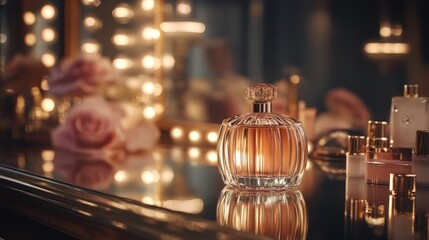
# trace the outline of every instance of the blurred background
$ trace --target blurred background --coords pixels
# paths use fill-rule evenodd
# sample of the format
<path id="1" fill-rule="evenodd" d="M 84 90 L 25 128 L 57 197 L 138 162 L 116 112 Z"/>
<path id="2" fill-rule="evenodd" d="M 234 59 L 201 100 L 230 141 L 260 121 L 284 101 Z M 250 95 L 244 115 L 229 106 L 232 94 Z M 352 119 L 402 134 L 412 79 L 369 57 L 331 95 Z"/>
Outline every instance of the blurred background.
<path id="1" fill-rule="evenodd" d="M 42 79 L 30 80 L 36 76 L 31 74 L 22 80 L 10 73 L 13 60 L 17 55 L 32 56 L 43 63 L 48 70 L 59 65 L 62 59 L 76 56 L 82 53 L 95 53 L 108 57 L 112 62 L 112 66 L 122 74 L 122 81 L 106 92 L 109 98 L 124 101 L 137 101 L 141 104 L 145 118 L 219 123 L 223 118 L 248 110 L 248 104 L 244 99 L 244 88 L 251 83 L 263 82 L 276 83 L 286 100 L 276 105 L 280 111 L 298 118 L 297 108 L 311 109 L 319 114 L 332 110 L 327 101 L 330 91 L 341 89 L 357 100 L 357 106 L 368 112 L 362 119 L 388 120 L 391 97 L 402 95 L 403 85 L 412 83 L 419 84 L 421 96 L 429 96 L 429 14 L 429 2 L 421 0 L 388 0 L 347 2 L 336 0 L 306 0 L 302 1 L 282 0 L 217 0 L 132 0 L 114 1 L 92 0 L 50 0 L 0 0 L 0 66 L 2 89 L 2 116 L 11 111 L 15 113 L 20 101 L 25 100 L 35 105 L 42 101 L 49 86 Z M 37 90 L 24 88 L 35 82 Z M 19 81 L 25 84 L 12 84 Z"/>

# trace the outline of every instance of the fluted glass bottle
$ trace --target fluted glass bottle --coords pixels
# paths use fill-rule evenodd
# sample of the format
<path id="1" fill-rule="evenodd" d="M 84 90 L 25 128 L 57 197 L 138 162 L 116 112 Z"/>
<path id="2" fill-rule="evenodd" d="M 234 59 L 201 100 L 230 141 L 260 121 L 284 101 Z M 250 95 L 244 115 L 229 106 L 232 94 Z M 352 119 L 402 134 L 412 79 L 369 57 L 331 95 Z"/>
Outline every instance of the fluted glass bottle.
<path id="1" fill-rule="evenodd" d="M 303 176 L 306 165 L 307 157 L 307 142 L 302 123 L 287 116 L 271 112 L 271 101 L 277 97 L 277 91 L 276 87 L 270 84 L 257 84 L 247 88 L 247 97 L 253 101 L 253 112 L 241 114 L 224 120 L 221 126 L 218 144 L 218 149 L 219 169 L 225 184 L 240 188 L 261 189 L 280 189 L 291 188 L 299 185 Z"/>

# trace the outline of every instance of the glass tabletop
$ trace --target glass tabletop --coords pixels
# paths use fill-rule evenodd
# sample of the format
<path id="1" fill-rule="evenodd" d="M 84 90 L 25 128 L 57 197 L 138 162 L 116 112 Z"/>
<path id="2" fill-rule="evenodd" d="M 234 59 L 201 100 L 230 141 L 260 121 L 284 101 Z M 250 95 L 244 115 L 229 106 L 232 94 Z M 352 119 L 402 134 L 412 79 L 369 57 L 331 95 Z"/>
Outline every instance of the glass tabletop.
<path id="1" fill-rule="evenodd" d="M 397 235 L 402 239 L 428 239 L 429 188 L 418 188 L 415 197 L 396 197 L 389 195 L 388 186 L 367 184 L 364 179 L 345 177 L 345 162 L 340 160 L 333 161 L 309 159 L 303 180 L 298 189 L 286 191 L 248 191 L 229 189 L 223 183 L 217 168 L 215 147 L 193 147 L 170 145 L 160 145 L 150 151 L 122 156 L 113 154 L 107 157 L 96 159 L 86 159 L 68 152 L 53 149 L 49 147 L 17 145 L 0 149 L 0 163 L 78 186 L 139 201 L 143 203 L 193 215 L 239 231 L 250 232 L 279 239 L 390 239 Z"/>

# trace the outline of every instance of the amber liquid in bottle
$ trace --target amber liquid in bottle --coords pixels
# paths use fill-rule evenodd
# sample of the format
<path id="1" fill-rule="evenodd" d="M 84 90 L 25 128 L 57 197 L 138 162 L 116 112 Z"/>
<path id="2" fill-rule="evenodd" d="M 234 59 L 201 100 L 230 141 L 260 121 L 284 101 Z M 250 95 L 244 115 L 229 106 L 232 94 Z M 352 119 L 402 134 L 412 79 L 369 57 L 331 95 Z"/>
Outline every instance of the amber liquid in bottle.
<path id="1" fill-rule="evenodd" d="M 287 128 L 283 126 L 236 126 L 231 129 L 230 134 L 230 144 L 228 144 L 228 154 L 227 158 L 229 162 L 230 172 L 233 178 L 239 183 L 250 183 L 253 181 L 274 179 L 272 181 L 285 182 L 295 181 L 293 176 L 303 168 L 304 162 L 296 160 L 301 158 L 297 156 L 306 153 L 296 151 L 303 148 L 300 142 L 296 141 L 290 136 Z"/>

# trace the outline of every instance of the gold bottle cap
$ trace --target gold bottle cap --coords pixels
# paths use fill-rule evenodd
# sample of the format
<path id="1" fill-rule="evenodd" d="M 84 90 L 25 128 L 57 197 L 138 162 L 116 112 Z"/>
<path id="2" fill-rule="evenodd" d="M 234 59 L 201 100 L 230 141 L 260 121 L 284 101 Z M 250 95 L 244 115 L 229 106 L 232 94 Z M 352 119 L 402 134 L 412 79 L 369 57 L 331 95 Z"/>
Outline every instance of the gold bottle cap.
<path id="1" fill-rule="evenodd" d="M 273 100 L 277 98 L 277 87 L 271 84 L 268 84 L 262 83 L 260 84 L 255 84 L 250 86 L 246 88 L 246 94 L 248 99 L 257 102 L 268 102 Z"/>
<path id="2" fill-rule="evenodd" d="M 246 88 L 246 94 L 248 99 L 253 101 L 253 112 L 263 112 L 267 113 L 271 112 L 272 107 L 271 102 L 272 100 L 276 99 L 278 95 L 277 92 L 277 87 L 271 84 L 267 84 L 264 83 L 260 84 L 255 84 L 250 86 Z"/>
<path id="3" fill-rule="evenodd" d="M 416 191 L 416 175 L 414 174 L 406 174 L 390 173 L 389 190 L 392 195 L 414 195 Z"/>
<path id="4" fill-rule="evenodd" d="M 349 135 L 348 138 L 348 153 L 352 155 L 360 155 L 365 154 L 365 137 L 363 136 L 353 136 Z"/>
<path id="5" fill-rule="evenodd" d="M 387 122 L 383 121 L 370 121 L 372 120 L 368 121 L 367 136 L 369 138 L 379 138 L 386 137 L 387 124 L 388 124 Z"/>
<path id="6" fill-rule="evenodd" d="M 416 151 L 415 155 L 420 156 L 429 156 L 429 130 L 418 130 L 416 133 Z"/>
<path id="7" fill-rule="evenodd" d="M 404 97 L 417 97 L 419 96 L 419 92 L 418 85 L 416 84 L 412 85 L 404 85 Z"/>

